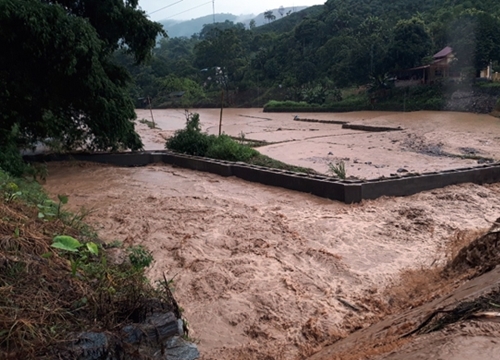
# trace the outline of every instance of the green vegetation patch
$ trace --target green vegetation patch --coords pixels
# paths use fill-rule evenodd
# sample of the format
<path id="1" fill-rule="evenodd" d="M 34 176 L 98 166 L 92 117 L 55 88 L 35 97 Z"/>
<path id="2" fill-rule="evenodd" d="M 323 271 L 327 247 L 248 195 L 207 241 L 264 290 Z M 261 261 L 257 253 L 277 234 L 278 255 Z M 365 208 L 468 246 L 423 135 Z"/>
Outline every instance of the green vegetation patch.
<path id="1" fill-rule="evenodd" d="M 82 221 L 88 212 L 70 213 L 63 209 L 69 198 L 62 194 L 54 201 L 48 198 L 36 182 L 15 178 L 0 169 L 0 358 L 52 359 L 58 357 L 62 344 L 73 339 L 75 335 L 85 331 L 99 331 L 120 336 L 119 330 L 126 324 L 141 322 L 150 314 L 152 301 L 161 305 L 162 311 L 180 313 L 166 281 L 157 287 L 152 286 L 145 277 L 145 270 L 153 261 L 151 253 L 143 247 L 113 248 L 103 243 L 92 229 Z M 116 261 L 120 257 L 110 255 L 112 251 L 122 253 L 121 261 Z M 121 355 L 129 350 L 121 349 Z"/>
<path id="2" fill-rule="evenodd" d="M 244 143 L 248 141 L 243 138 L 240 142 L 225 134 L 218 136 L 205 134 L 201 130 L 199 114 L 196 113 L 187 115 L 187 120 L 185 128 L 176 132 L 174 136 L 167 140 L 165 147 L 170 150 L 190 155 L 201 156 L 220 160 L 244 162 L 250 164 L 278 169 L 309 173 L 315 173 L 312 169 L 303 168 L 283 163 L 261 154 L 250 146 Z"/>

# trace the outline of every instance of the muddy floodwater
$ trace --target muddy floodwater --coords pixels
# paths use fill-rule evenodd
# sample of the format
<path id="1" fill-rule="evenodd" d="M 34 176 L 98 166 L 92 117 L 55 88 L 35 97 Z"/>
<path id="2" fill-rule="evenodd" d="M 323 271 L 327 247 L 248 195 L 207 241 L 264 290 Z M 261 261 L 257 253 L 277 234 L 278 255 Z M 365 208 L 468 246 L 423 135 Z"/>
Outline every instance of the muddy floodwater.
<path id="1" fill-rule="evenodd" d="M 500 161 L 500 119 L 488 115 L 467 113 L 422 111 L 409 113 L 391 112 L 311 113 L 263 113 L 261 109 L 223 109 L 222 132 L 232 136 L 243 136 L 247 139 L 267 141 L 268 145 L 258 148 L 261 153 L 290 164 L 312 168 L 321 173 L 328 172 L 329 164 L 344 161 L 348 176 L 371 179 L 409 172 L 417 173 L 428 172 L 473 166 L 488 159 Z M 153 115 L 159 129 L 152 130 L 143 124 L 137 124 L 147 149 L 163 149 L 166 138 L 185 125 L 185 110 L 153 110 Z M 402 131 L 384 132 L 370 132 L 347 129 L 342 129 L 342 125 L 294 121 L 295 116 L 304 119 L 347 121 L 352 124 L 391 127 L 402 127 Z M 220 110 L 214 109 L 197 109 L 191 111 L 199 113 L 203 130 L 214 135 L 218 133 Z M 151 120 L 150 110 L 137 110 L 138 118 Z"/>
<path id="2" fill-rule="evenodd" d="M 443 261 L 446 244 L 455 231 L 488 227 L 500 215 L 500 184 L 483 186 L 468 184 L 450 187 L 403 198 L 383 198 L 354 205 L 347 205 L 305 194 L 214 175 L 161 165 L 133 168 L 126 168 L 80 163 L 51 163 L 45 188 L 52 195 L 69 194 L 69 209 L 76 211 L 82 207 L 92 210 L 86 221 L 95 225 L 103 241 L 120 240 L 126 244 L 143 245 L 153 252 L 155 260 L 148 273 L 151 280 L 174 277 L 175 294 L 191 329 L 189 335 L 198 342 L 204 359 L 290 359 L 309 354 L 322 342 L 343 336 L 359 326 L 369 326 L 370 313 L 353 311 L 351 305 L 362 307 L 365 298 L 376 299 L 385 287 L 398 279 L 401 270 L 428 266 Z M 253 133 L 247 128 L 248 136 L 272 139 L 274 135 L 265 131 L 266 121 L 260 132 Z M 282 114 L 282 122 L 297 126 L 318 126 L 292 123 Z M 170 118 L 157 116 L 160 126 Z M 430 130 L 428 139 L 438 140 Z M 492 146 L 484 143 L 483 151 Z M 177 124 L 182 125 L 182 113 Z M 299 140 L 298 146 L 309 140 Z"/>

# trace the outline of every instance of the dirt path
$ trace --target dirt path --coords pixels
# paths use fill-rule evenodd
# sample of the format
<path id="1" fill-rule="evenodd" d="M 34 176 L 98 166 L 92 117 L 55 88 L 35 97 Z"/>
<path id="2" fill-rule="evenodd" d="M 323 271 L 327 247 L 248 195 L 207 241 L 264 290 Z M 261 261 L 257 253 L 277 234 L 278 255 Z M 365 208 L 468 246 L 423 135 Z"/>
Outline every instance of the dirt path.
<path id="1" fill-rule="evenodd" d="M 152 280 L 175 276 L 176 295 L 190 324 L 192 337 L 197 339 L 204 359 L 262 358 L 266 355 L 276 358 L 292 359 L 300 354 L 308 355 L 319 342 L 353 330 L 349 323 L 359 323 L 370 314 L 354 312 L 347 304 L 362 306 L 359 302 L 370 290 L 375 298 L 378 291 L 395 279 L 403 268 L 425 266 L 442 259 L 447 238 L 457 230 L 488 227 L 500 212 L 500 184 L 487 186 L 469 185 L 456 186 L 403 198 L 384 198 L 350 206 L 312 196 L 214 175 L 165 166 L 152 166 L 141 168 L 121 168 L 75 163 L 49 164 L 49 176 L 45 187 L 50 194 L 69 194 L 71 208 L 75 210 L 82 206 L 95 210 L 86 220 L 97 225 L 100 235 L 107 241 L 119 240 L 131 244 L 142 244 L 152 251 L 156 260 L 149 273 Z"/>

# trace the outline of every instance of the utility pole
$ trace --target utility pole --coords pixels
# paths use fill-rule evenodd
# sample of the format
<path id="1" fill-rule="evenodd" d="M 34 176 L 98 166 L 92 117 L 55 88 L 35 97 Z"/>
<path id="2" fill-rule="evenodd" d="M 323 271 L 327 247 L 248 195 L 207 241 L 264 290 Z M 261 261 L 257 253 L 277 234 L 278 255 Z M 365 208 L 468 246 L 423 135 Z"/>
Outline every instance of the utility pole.
<path id="1" fill-rule="evenodd" d="M 213 22 L 215 25 L 215 0 L 212 0 L 213 10 Z"/>

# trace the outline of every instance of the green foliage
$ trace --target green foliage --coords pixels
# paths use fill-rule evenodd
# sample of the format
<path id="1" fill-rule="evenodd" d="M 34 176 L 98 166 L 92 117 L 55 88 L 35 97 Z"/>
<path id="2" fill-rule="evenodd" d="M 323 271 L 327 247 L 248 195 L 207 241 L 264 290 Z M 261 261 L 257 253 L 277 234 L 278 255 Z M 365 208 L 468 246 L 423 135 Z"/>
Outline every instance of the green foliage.
<path id="1" fill-rule="evenodd" d="M 211 158 L 230 161 L 237 161 L 248 162 L 250 159 L 258 154 L 258 152 L 250 147 L 239 143 L 230 137 L 226 135 L 222 135 L 218 137 L 211 137 L 212 140 L 204 156 Z"/>
<path id="2" fill-rule="evenodd" d="M 498 42 L 500 38 L 500 19 L 489 12 L 482 11 L 475 9 L 468 9 L 461 12 L 460 14 L 450 25 L 451 45 L 454 51 L 457 62 L 458 68 L 465 68 L 469 67 L 473 69 L 472 76 L 475 76 L 475 72 L 483 69 L 490 64 L 491 61 L 500 61 L 500 47 Z"/>
<path id="3" fill-rule="evenodd" d="M 175 151 L 191 155 L 202 156 L 220 160 L 235 161 L 239 161 L 261 166 L 301 172 L 314 172 L 311 170 L 289 165 L 270 158 L 261 154 L 250 146 L 237 141 L 227 135 L 215 136 L 202 133 L 198 114 L 188 114 L 187 119 L 186 128 L 178 131 L 166 143 L 166 148 Z M 244 140 L 243 132 L 239 140 Z"/>
<path id="4" fill-rule="evenodd" d="M 415 18 L 408 20 L 400 20 L 393 29 L 393 41 L 389 50 L 389 57 L 394 65 L 400 69 L 406 69 L 415 67 L 421 65 L 424 57 L 429 54 L 432 49 L 432 43 L 430 35 L 426 31 L 424 22 L 421 19 Z"/>
<path id="5" fill-rule="evenodd" d="M 343 180 L 347 179 L 346 178 L 346 170 L 344 161 L 341 161 L 335 164 L 331 163 L 329 165 L 329 172 L 333 174 L 339 178 Z"/>
<path id="6" fill-rule="evenodd" d="M 264 109 L 269 110 L 267 109 L 285 108 L 289 109 L 300 108 L 308 108 L 312 105 L 304 101 L 297 102 L 289 100 L 285 101 L 278 101 L 272 100 L 270 101 L 264 105 Z"/>
<path id="7" fill-rule="evenodd" d="M 135 82 L 134 92 L 139 97 L 154 96 L 154 106 L 217 106 L 220 102 L 220 88 L 224 87 L 227 98 L 225 102 L 232 106 L 261 106 L 270 100 L 304 102 L 334 109 L 348 109 L 355 105 L 364 109 L 374 108 L 368 97 L 361 99 L 343 99 L 335 89 L 370 84 L 375 79 L 385 79 L 396 70 L 414 67 L 432 62 L 432 55 L 446 46 L 456 49 L 458 72 L 466 73 L 468 67 L 472 76 L 487 63 L 500 60 L 500 3 L 490 0 L 453 1 L 449 0 L 396 1 L 373 0 L 361 3 L 355 0 L 328 0 L 325 5 L 312 7 L 250 30 L 230 21 L 206 25 L 198 37 L 162 40 L 151 63 L 139 68 L 134 68 L 129 58 L 127 65 L 134 74 Z M 438 100 L 422 99 L 410 99 L 409 108 L 438 108 L 443 104 Z M 392 94 L 380 92 L 374 96 L 378 102 L 375 106 L 390 108 Z M 292 109 L 307 108 L 301 104 L 269 103 L 268 108 Z M 174 91 L 187 91 L 177 102 L 167 98 L 167 89 Z M 404 101 L 398 109 L 407 109 Z M 383 106 L 379 100 L 386 96 Z"/>
<path id="8" fill-rule="evenodd" d="M 241 144 L 226 135 L 222 135 L 218 137 L 202 133 L 200 123 L 199 114 L 194 114 L 187 114 L 187 120 L 185 129 L 180 130 L 175 133 L 173 137 L 169 138 L 166 143 L 166 148 L 179 152 L 191 155 L 202 156 L 223 160 L 234 161 L 247 161 L 258 153 L 250 147 Z"/>
<path id="9" fill-rule="evenodd" d="M 151 252 L 144 247 L 140 245 L 134 246 L 127 249 L 128 254 L 132 265 L 137 269 L 143 269 L 149 267 L 153 261 L 153 257 Z"/>
<path id="10" fill-rule="evenodd" d="M 201 156 L 205 156 L 212 141 L 212 138 L 206 134 L 201 133 L 199 114 L 187 114 L 186 128 L 178 131 L 172 137 L 167 140 L 165 147 L 168 149 L 191 155 Z"/>
<path id="11" fill-rule="evenodd" d="M 24 162 L 21 155 L 18 147 L 17 140 L 20 134 L 19 128 L 19 124 L 13 124 L 11 129 L 2 129 L 2 126 L 0 126 L 0 168 L 10 173 L 15 176 L 21 176 L 27 171 L 28 167 Z"/>
<path id="12" fill-rule="evenodd" d="M 54 237 L 53 242 L 51 246 L 58 249 L 67 251 L 72 252 L 78 252 L 78 249 L 84 244 L 82 244 L 76 239 L 70 236 L 62 235 Z"/>
<path id="13" fill-rule="evenodd" d="M 83 148 L 107 150 L 126 148 L 136 150 L 142 148 L 142 144 L 134 129 L 133 120 L 135 116 L 133 103 L 127 93 L 129 77 L 126 71 L 112 61 L 110 54 L 121 46 L 134 55 L 136 63 L 145 60 L 155 44 L 156 36 L 162 32 L 160 25 L 148 20 L 135 1 L 105 0 L 101 1 L 89 0 L 79 1 L 65 0 L 48 2 L 35 0 L 0 0 L 0 48 L 9 49 L 9 56 L 0 56 L 0 101 L 2 105 L 0 116 L 0 143 L 2 147 L 8 144 L 9 152 L 0 151 L 0 166 L 18 175 L 21 171 L 13 151 L 19 147 L 48 141 L 60 143 L 63 148 Z M 19 130 L 11 140 L 13 128 Z"/>

